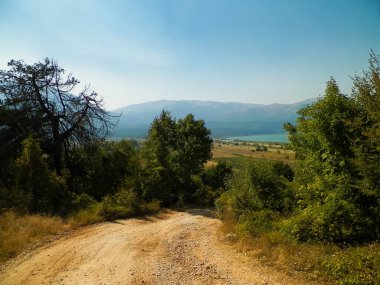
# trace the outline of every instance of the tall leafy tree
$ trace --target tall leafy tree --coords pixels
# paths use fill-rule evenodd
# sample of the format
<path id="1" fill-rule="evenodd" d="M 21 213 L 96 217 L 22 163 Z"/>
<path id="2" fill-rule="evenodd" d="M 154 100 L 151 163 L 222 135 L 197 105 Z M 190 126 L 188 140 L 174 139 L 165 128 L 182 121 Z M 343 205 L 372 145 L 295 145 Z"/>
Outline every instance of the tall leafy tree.
<path id="1" fill-rule="evenodd" d="M 339 173 L 352 171 L 352 165 L 350 161 L 353 157 L 353 153 L 351 139 L 355 135 L 350 126 L 353 118 L 355 118 L 358 113 L 353 100 L 347 96 L 340 93 L 339 87 L 332 77 L 327 83 L 324 97 L 320 99 L 312 105 L 304 107 L 298 111 L 297 125 L 293 127 L 290 123 L 285 126 L 289 133 L 289 138 L 296 153 L 299 160 L 306 164 L 310 163 L 317 172 L 321 172 Z"/>
<path id="2" fill-rule="evenodd" d="M 363 178 L 363 187 L 373 194 L 377 194 L 379 200 L 380 182 L 380 58 L 372 51 L 370 55 L 369 66 L 369 71 L 364 72 L 363 76 L 354 76 L 353 98 L 360 111 L 353 124 L 359 135 L 356 138 L 354 142 L 355 146 L 356 158 L 355 162 Z"/>
<path id="3" fill-rule="evenodd" d="M 2 140 L 2 145 L 14 148 L 31 133 L 41 139 L 41 145 L 45 152 L 49 153 L 52 157 L 54 167 L 57 173 L 61 173 L 63 155 L 68 153 L 73 146 L 102 138 L 107 134 L 112 122 L 110 115 L 104 110 L 102 101 L 96 92 L 92 91 L 87 87 L 80 91 L 78 95 L 74 95 L 75 89 L 80 82 L 70 74 L 66 75 L 65 70 L 58 66 L 54 60 L 46 59 L 31 65 L 25 63 L 21 60 L 13 60 L 8 63 L 9 69 L 0 71 L 0 96 L 1 100 L 0 115 L 0 136 Z"/>
<path id="4" fill-rule="evenodd" d="M 210 136 L 210 130 L 206 128 L 203 120 L 196 120 L 192 114 L 188 114 L 185 118 L 177 120 L 177 140 L 176 144 L 177 152 L 177 161 L 179 170 L 183 175 L 188 177 L 194 174 L 198 174 L 201 170 L 204 163 L 211 158 L 211 152 L 212 140 Z"/>
<path id="5" fill-rule="evenodd" d="M 212 140 L 210 137 L 210 132 L 205 126 L 203 120 L 195 120 L 192 114 L 187 115 L 186 117 L 177 121 L 173 118 L 169 112 L 164 110 L 153 122 L 150 128 L 147 139 L 142 150 L 144 161 L 143 169 L 145 170 L 146 178 L 143 182 L 146 196 L 160 199 L 169 204 L 183 195 L 188 197 L 191 186 L 191 176 L 199 173 L 203 165 L 211 156 L 211 150 Z"/>
<path id="6" fill-rule="evenodd" d="M 150 127 L 147 138 L 141 150 L 142 160 L 142 187 L 144 199 L 145 198 L 149 200 L 158 199 L 165 204 L 170 204 L 174 202 L 176 198 L 176 187 L 178 184 L 178 178 L 177 178 L 174 170 L 173 161 L 174 154 L 176 150 L 176 120 L 171 116 L 170 112 L 163 110 L 159 116 L 154 119 Z"/>
<path id="7" fill-rule="evenodd" d="M 298 118 L 295 126 L 289 124 L 285 127 L 289 132 L 289 138 L 298 158 L 298 166 L 296 170 L 295 182 L 300 212 L 294 219 L 294 225 L 292 232 L 301 240 L 347 241 L 352 242 L 371 240 L 379 237 L 378 217 L 379 209 L 379 198 L 363 188 L 363 175 L 358 163 L 362 159 L 370 159 L 369 152 L 362 153 L 363 147 L 368 145 L 367 129 L 362 127 L 371 119 L 359 102 L 358 97 L 349 97 L 341 94 L 335 80 L 331 79 L 327 84 L 325 95 L 313 104 L 302 109 L 298 113 Z M 369 128 L 374 125 L 369 124 Z"/>

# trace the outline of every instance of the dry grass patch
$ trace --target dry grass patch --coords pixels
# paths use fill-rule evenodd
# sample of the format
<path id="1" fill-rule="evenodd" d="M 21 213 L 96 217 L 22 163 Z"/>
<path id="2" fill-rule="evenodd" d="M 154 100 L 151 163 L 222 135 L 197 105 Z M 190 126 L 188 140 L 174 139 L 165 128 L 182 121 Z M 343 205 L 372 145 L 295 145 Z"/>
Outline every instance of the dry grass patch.
<path id="1" fill-rule="evenodd" d="M 222 224 L 221 231 L 240 251 L 244 252 L 252 258 L 276 269 L 285 272 L 289 275 L 308 281 L 316 281 L 322 284 L 336 284 L 365 285 L 380 284 L 380 244 L 376 243 L 366 245 L 341 247 L 334 245 L 325 245 L 298 243 L 292 240 L 283 234 L 276 232 L 268 233 L 264 233 L 257 237 L 250 236 L 239 232 L 238 227 L 234 222 L 227 221 Z"/>
<path id="2" fill-rule="evenodd" d="M 210 160 L 208 161 L 204 164 L 204 168 L 207 169 L 209 169 L 216 166 L 218 164 L 215 162 Z"/>
<path id="3" fill-rule="evenodd" d="M 321 271 L 322 267 L 323 257 L 329 254 L 330 250 L 326 247 L 298 244 L 289 240 L 281 234 L 274 233 L 270 234 L 263 234 L 258 237 L 254 237 L 246 235 L 242 235 L 236 231 L 236 225 L 232 222 L 223 223 L 221 230 L 230 242 L 234 243 L 238 250 L 245 253 L 253 259 L 258 261 L 266 266 L 270 266 L 291 276 L 296 276 L 296 278 L 312 281 L 327 282 L 329 281 Z"/>
<path id="4" fill-rule="evenodd" d="M 64 222 L 63 218 L 37 215 L 28 215 L 20 216 L 11 212 L 7 212 L 0 215 L 0 262 L 4 261 L 9 258 L 14 256 L 24 249 L 28 246 L 35 243 L 48 236 L 53 235 L 71 228 L 70 224 Z"/>
<path id="5" fill-rule="evenodd" d="M 334 251 L 332 247 L 307 245 L 308 244 L 299 244 L 290 241 L 283 235 L 276 233 L 262 234 L 264 235 L 255 238 L 251 237 L 246 237 L 241 240 L 241 245 L 242 249 L 250 253 L 250 255 L 266 264 L 274 267 L 291 275 L 302 275 L 305 279 L 312 280 L 324 279 L 321 269 L 323 257 L 330 254 Z"/>

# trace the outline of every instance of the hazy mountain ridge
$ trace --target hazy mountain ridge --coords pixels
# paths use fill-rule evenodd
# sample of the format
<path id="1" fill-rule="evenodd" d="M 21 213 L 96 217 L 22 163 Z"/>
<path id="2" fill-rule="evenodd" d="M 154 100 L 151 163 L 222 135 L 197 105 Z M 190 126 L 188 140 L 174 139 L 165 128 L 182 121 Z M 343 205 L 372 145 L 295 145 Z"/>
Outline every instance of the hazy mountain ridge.
<path id="1" fill-rule="evenodd" d="M 268 105 L 233 102 L 221 102 L 192 100 L 172 101 L 168 100 L 154 101 L 138 104 L 129 105 L 112 111 L 112 113 L 120 115 L 118 127 L 114 131 L 111 137 L 144 137 L 153 119 L 160 114 L 163 109 L 170 111 L 175 118 L 181 118 L 190 113 L 194 115 L 196 119 L 203 119 L 209 129 L 210 128 L 214 137 L 277 133 L 283 131 L 283 124 L 286 122 L 294 122 L 296 117 L 296 113 L 298 109 L 315 101 L 315 99 L 309 99 L 298 103 L 288 104 L 272 104 Z"/>

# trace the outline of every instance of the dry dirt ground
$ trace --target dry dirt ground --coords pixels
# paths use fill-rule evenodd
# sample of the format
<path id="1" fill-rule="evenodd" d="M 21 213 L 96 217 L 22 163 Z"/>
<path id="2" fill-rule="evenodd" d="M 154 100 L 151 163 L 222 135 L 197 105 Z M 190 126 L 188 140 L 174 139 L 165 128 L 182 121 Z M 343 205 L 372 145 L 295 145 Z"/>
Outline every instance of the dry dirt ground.
<path id="1" fill-rule="evenodd" d="M 249 258 L 243 253 L 236 250 L 233 245 L 226 241 L 227 236 L 219 231 L 220 221 L 213 217 L 212 211 L 208 209 L 194 209 L 185 211 L 166 210 L 155 216 L 137 219 L 121 220 L 99 224 L 83 228 L 36 249 L 25 253 L 9 262 L 0 270 L 0 285 L 31 284 L 168 284 L 306 284 L 301 281 L 293 279 L 281 273 L 268 268 Z"/>

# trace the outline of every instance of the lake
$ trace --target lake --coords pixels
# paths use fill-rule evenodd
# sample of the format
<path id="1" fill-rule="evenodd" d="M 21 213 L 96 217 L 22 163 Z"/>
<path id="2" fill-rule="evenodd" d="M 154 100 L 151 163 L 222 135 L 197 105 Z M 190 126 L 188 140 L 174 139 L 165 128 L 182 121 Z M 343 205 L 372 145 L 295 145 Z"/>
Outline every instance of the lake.
<path id="1" fill-rule="evenodd" d="M 231 137 L 225 138 L 228 140 L 234 140 L 247 141 L 266 142 L 270 142 L 287 143 L 289 142 L 287 133 L 280 133 L 276 134 L 267 134 L 257 135 L 241 136 Z"/>

